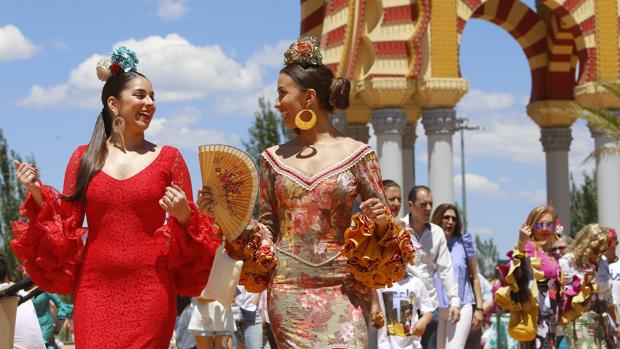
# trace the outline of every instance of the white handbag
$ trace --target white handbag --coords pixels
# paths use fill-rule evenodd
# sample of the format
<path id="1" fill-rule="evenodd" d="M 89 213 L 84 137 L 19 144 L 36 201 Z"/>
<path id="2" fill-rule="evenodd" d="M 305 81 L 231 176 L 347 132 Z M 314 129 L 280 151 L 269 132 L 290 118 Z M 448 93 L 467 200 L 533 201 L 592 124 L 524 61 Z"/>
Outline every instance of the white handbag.
<path id="1" fill-rule="evenodd" d="M 216 300 L 222 304 L 225 308 L 229 308 L 236 296 L 236 288 L 240 277 L 243 261 L 239 261 L 231 258 L 226 252 L 224 246 L 224 242 L 217 250 L 207 284 L 202 293 L 203 297 Z"/>

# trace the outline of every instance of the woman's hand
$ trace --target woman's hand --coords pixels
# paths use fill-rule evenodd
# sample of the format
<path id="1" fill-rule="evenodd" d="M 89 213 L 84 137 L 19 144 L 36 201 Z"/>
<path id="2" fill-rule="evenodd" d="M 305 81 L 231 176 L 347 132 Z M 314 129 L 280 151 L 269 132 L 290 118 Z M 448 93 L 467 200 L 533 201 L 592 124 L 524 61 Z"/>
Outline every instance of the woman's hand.
<path id="1" fill-rule="evenodd" d="M 483 311 L 477 308 L 474 312 L 472 320 L 471 331 L 476 331 L 481 328 L 484 320 Z"/>
<path id="2" fill-rule="evenodd" d="M 214 195 L 213 191 L 210 187 L 204 186 L 198 192 L 197 200 L 196 202 L 200 211 L 203 215 L 207 215 L 212 216 L 213 214 L 211 210 L 215 202 L 213 197 Z"/>
<path id="3" fill-rule="evenodd" d="M 27 190 L 31 193 L 33 198 L 40 207 L 42 203 L 42 194 L 41 190 L 40 183 L 37 179 L 38 171 L 34 165 L 26 163 L 23 163 L 17 160 L 14 160 L 14 164 L 16 169 L 16 177 L 19 182 L 25 186 Z"/>
<path id="4" fill-rule="evenodd" d="M 389 222 L 389 218 L 387 213 L 389 212 L 383 202 L 376 198 L 370 198 L 360 204 L 361 213 L 365 215 L 370 221 L 374 222 L 379 225 L 387 225 Z"/>
<path id="5" fill-rule="evenodd" d="M 521 226 L 521 227 L 519 231 L 519 236 L 518 249 L 522 251 L 525 247 L 526 243 L 531 240 L 531 238 L 532 232 L 530 227 L 524 222 Z"/>
<path id="6" fill-rule="evenodd" d="M 186 196 L 185 192 L 176 184 L 172 183 L 171 186 L 166 187 L 166 190 L 163 196 L 159 201 L 160 206 L 169 214 L 177 219 L 180 224 L 184 225 L 188 223 L 191 215 L 191 211 Z"/>

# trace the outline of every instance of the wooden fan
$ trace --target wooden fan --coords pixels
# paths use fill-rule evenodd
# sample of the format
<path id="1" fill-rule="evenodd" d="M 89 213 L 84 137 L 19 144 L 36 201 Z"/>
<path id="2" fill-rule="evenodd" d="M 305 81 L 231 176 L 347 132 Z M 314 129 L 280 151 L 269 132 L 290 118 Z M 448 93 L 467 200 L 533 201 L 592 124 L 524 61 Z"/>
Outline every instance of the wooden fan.
<path id="1" fill-rule="evenodd" d="M 212 190 L 214 203 L 210 209 L 225 237 L 229 241 L 233 241 L 245 229 L 252 215 L 258 191 L 258 174 L 254 163 L 248 154 L 232 146 L 217 144 L 212 145 L 203 145 L 199 147 L 199 159 L 203 186 L 208 187 Z"/>

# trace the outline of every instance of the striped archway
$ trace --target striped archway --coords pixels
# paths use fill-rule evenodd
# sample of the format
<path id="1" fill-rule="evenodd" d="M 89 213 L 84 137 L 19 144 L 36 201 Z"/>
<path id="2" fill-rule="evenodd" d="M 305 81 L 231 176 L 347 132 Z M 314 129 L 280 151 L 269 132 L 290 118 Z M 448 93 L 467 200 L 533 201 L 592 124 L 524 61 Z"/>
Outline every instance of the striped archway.
<path id="1" fill-rule="evenodd" d="M 460 36 L 468 20 L 475 18 L 486 20 L 496 24 L 504 29 L 518 42 L 527 58 L 531 74 L 532 85 L 530 101 L 541 100 L 547 98 L 547 80 L 546 76 L 548 63 L 547 48 L 547 27 L 539 15 L 519 0 L 488 0 L 484 2 L 477 0 L 459 0 L 457 7 L 457 28 L 460 43 Z"/>

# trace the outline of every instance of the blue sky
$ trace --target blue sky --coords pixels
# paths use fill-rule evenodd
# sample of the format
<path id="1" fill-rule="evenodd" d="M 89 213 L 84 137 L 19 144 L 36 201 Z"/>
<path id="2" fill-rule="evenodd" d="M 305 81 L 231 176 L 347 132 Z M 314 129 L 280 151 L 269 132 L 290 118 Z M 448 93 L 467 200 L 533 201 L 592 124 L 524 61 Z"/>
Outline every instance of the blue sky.
<path id="1" fill-rule="evenodd" d="M 190 167 L 195 188 L 199 180 L 196 150 L 199 144 L 223 142 L 239 146 L 251 125 L 259 96 L 276 99 L 275 83 L 285 47 L 298 35 L 300 15 L 299 2 L 278 0 L 213 2 L 209 1 L 147 0 L 94 2 L 53 0 L 42 2 L 5 0 L 0 3 L 0 73 L 4 86 L 0 91 L 0 126 L 11 147 L 23 155 L 35 154 L 44 182 L 60 188 L 67 159 L 76 146 L 87 143 L 100 108 L 99 96 L 102 84 L 95 76 L 95 62 L 101 56 L 108 56 L 113 46 L 125 44 L 137 51 L 141 62 L 139 68 L 152 79 L 157 96 L 158 110 L 147 137 L 158 143 L 170 144 L 180 148 Z M 493 237 L 502 251 L 509 249 L 516 239 L 518 227 L 532 207 L 546 202 L 544 157 L 538 129 L 525 113 L 530 87 L 530 79 L 526 58 L 514 39 L 495 24 L 473 19 L 466 25 L 461 44 L 461 70 L 470 83 L 470 92 L 458 106 L 458 117 L 469 117 L 471 123 L 484 126 L 485 130 L 466 133 L 467 195 L 470 231 L 484 238 Z M 581 166 L 581 162 L 594 145 L 583 124 L 578 123 L 574 128 L 570 167 L 579 182 L 583 169 L 591 169 L 592 165 Z M 427 184 L 426 136 L 419 125 L 416 147 L 416 179 L 419 184 Z M 454 182 L 460 183 L 460 138 L 455 134 Z M 461 197 L 459 183 L 456 187 L 457 202 Z"/>

